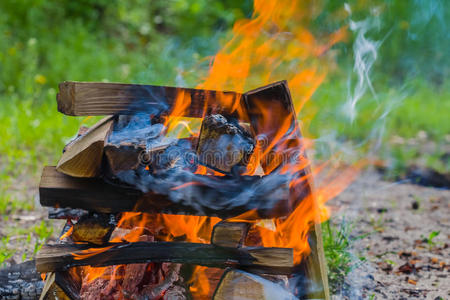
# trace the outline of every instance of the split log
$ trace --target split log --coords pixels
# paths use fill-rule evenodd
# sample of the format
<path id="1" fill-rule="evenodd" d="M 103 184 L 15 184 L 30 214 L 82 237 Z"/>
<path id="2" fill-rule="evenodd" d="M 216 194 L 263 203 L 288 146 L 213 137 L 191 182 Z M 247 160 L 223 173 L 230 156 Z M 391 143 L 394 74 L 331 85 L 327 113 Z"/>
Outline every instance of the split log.
<path id="1" fill-rule="evenodd" d="M 40 296 L 39 300 L 81 300 L 79 293 L 80 287 L 78 281 L 69 274 L 69 272 L 52 272 L 46 274 L 45 285 Z"/>
<path id="2" fill-rule="evenodd" d="M 85 133 L 74 140 L 66 149 L 56 167 L 58 171 L 74 177 L 95 177 L 100 175 L 104 144 L 107 137 L 112 127 L 113 121 L 113 117 L 107 117 L 100 121 Z"/>
<path id="3" fill-rule="evenodd" d="M 297 299 L 294 295 L 287 291 L 286 288 L 281 285 L 263 278 L 257 275 L 234 269 L 229 269 L 224 274 L 214 294 L 213 299 L 216 300 L 250 299 L 255 299 L 270 300 L 275 299 L 292 300 Z"/>
<path id="4" fill-rule="evenodd" d="M 207 186 L 202 186 L 197 195 L 186 195 L 186 201 L 172 201 L 168 196 L 151 192 L 145 193 L 130 187 L 121 187 L 109 184 L 98 178 L 76 178 L 57 172 L 54 167 L 44 167 L 39 188 L 40 202 L 42 206 L 80 208 L 101 213 L 114 213 L 126 211 L 136 211 L 154 213 L 165 213 L 215 216 L 225 219 L 237 216 L 255 208 L 261 218 L 272 218 L 286 215 L 288 210 L 284 201 L 276 202 L 268 195 L 245 202 L 227 203 L 221 207 L 217 200 L 221 191 Z M 242 176 L 239 183 L 250 185 L 261 179 L 260 177 Z M 216 182 L 226 185 L 228 180 L 233 183 L 234 178 L 226 179 L 219 177 Z M 285 188 L 281 187 L 276 192 L 283 196 L 286 192 Z"/>
<path id="5" fill-rule="evenodd" d="M 220 106 L 225 100 L 230 103 L 231 108 L 235 102 L 240 104 L 241 94 L 234 92 L 222 92 L 207 90 L 132 84 L 89 82 L 64 82 L 59 85 L 59 92 L 57 96 L 58 111 L 67 115 L 76 116 L 110 115 L 117 114 L 133 114 L 137 112 L 146 112 L 157 115 L 160 111 L 169 111 L 174 105 L 176 101 L 182 101 L 182 103 L 191 103 L 186 111 L 178 111 L 178 116 L 202 117 L 206 111 L 219 113 L 224 111 L 227 112 L 226 108 Z"/>
<path id="6" fill-rule="evenodd" d="M 254 148 L 254 142 L 250 135 L 237 125 L 227 121 L 225 117 L 218 114 L 206 116 L 203 120 L 198 143 L 197 151 L 199 162 L 213 169 L 226 173 L 230 173 L 233 167 L 239 164 L 245 167 Z"/>
<path id="7" fill-rule="evenodd" d="M 250 225 L 249 223 L 241 222 L 231 222 L 221 221 L 214 226 L 211 237 L 211 244 L 218 246 L 225 247 L 240 248 L 245 240 L 249 229 Z"/>
<path id="8" fill-rule="evenodd" d="M 65 244 L 44 245 L 37 255 L 36 262 L 36 267 L 39 272 L 51 272 L 66 269 L 70 267 L 87 265 L 98 266 L 151 262 L 166 262 L 190 264 L 224 268 L 231 266 L 239 266 L 247 269 L 262 270 L 270 274 L 288 274 L 292 271 L 293 263 L 293 250 L 289 248 L 266 248 L 262 247 L 232 248 L 217 247 L 207 244 L 175 242 L 135 242 L 133 243 L 110 243 L 98 248 L 83 244 L 75 244 L 71 245 Z"/>
<path id="9" fill-rule="evenodd" d="M 111 235 L 115 227 L 116 223 L 115 217 L 111 215 L 97 214 L 92 214 L 83 216 L 73 225 L 73 229 L 71 237 L 74 242 L 86 242 L 98 245 L 108 242 Z"/>

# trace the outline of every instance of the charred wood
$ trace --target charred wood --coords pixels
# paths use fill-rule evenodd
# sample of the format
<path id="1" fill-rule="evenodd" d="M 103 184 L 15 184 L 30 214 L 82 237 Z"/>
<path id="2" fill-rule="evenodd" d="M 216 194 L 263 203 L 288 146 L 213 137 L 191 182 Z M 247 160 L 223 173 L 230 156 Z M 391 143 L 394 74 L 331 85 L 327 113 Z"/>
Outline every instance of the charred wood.
<path id="1" fill-rule="evenodd" d="M 36 271 L 35 262 L 32 260 L 6 268 L 0 270 L 0 299 L 16 299 L 33 300 L 38 299 L 43 289 L 44 285 L 39 273 Z"/>
<path id="2" fill-rule="evenodd" d="M 85 242 L 94 244 L 99 245 L 106 243 L 109 239 L 116 225 L 116 221 L 113 215 L 97 214 L 92 214 L 83 216 L 73 225 L 73 229 L 71 237 L 74 242 Z"/>
<path id="3" fill-rule="evenodd" d="M 199 162 L 211 168 L 221 172 L 230 173 L 233 167 L 240 165 L 245 168 L 249 158 L 253 151 L 254 147 L 254 142 L 248 133 L 241 128 L 238 124 L 234 124 L 230 122 L 222 115 L 217 114 L 206 116 L 203 120 L 197 150 Z"/>
<path id="4" fill-rule="evenodd" d="M 158 194 L 151 192 L 143 193 L 135 188 L 108 184 L 99 178 L 76 178 L 57 172 L 54 167 L 44 167 L 39 189 L 40 197 L 40 203 L 45 206 L 79 208 L 104 213 L 113 213 L 127 211 L 136 211 L 154 213 L 165 213 L 216 216 L 225 219 L 236 216 L 253 209 L 263 218 L 269 218 L 286 215 L 288 209 L 284 201 L 276 202 L 271 198 L 273 194 L 242 203 L 227 203 L 221 206 L 217 201 L 220 191 L 214 188 L 206 186 L 200 186 L 198 195 L 193 195 L 185 201 L 176 202 L 166 195 Z M 239 184 L 253 184 L 261 179 L 260 177 L 242 176 Z M 234 182 L 234 178 L 226 179 L 220 176 L 217 180 L 217 184 L 222 186 Z M 284 187 L 279 187 L 276 191 L 280 197 L 286 193 Z"/>
<path id="5" fill-rule="evenodd" d="M 224 268 L 230 266 L 240 266 L 250 269 L 264 269 L 267 273 L 278 274 L 289 274 L 293 266 L 293 250 L 289 248 L 266 248 L 262 247 L 242 248 L 229 248 L 217 247 L 207 244 L 186 243 L 180 242 L 137 242 L 133 243 L 114 243 L 106 244 L 99 248 L 92 248 L 88 245 L 78 244 L 69 245 L 65 244 L 45 245 L 38 254 L 36 260 L 36 267 L 39 272 L 48 272 L 64 270 L 70 267 L 88 265 L 101 266 L 134 263 L 155 262 L 163 262 L 182 263 Z"/>

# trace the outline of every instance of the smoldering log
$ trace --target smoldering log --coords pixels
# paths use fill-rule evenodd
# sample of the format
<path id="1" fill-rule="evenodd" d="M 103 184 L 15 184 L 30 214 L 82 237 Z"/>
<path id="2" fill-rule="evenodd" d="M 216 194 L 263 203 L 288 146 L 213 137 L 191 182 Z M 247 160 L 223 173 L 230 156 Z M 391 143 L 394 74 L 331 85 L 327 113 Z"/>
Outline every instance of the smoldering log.
<path id="1" fill-rule="evenodd" d="M 76 116 L 110 115 L 117 114 L 133 114 L 137 112 L 144 112 L 156 114 L 162 111 L 170 112 L 170 108 L 172 108 L 177 100 L 191 104 L 186 111 L 178 112 L 178 116 L 203 117 L 206 108 L 208 108 L 208 112 L 217 113 L 224 112 L 230 114 L 226 107 L 222 107 L 220 99 L 226 99 L 231 103 L 239 103 L 242 96 L 240 93 L 226 91 L 222 92 L 207 90 L 149 85 L 91 82 L 64 82 L 59 84 L 59 92 L 57 96 L 58 111 L 67 115 Z"/>
<path id="2" fill-rule="evenodd" d="M 74 242 L 85 242 L 94 244 L 99 245 L 106 243 L 109 239 L 116 225 L 116 221 L 113 215 L 95 214 L 92 214 L 83 216 L 73 225 L 73 229 L 71 237 Z"/>
<path id="3" fill-rule="evenodd" d="M 100 175 L 101 171 L 101 166 L 103 155 L 104 144 L 107 137 L 111 130 L 113 122 L 113 117 L 108 117 L 103 119 L 91 128 L 71 142 L 66 148 L 56 167 L 58 171 L 74 177 L 95 177 Z"/>
<path id="4" fill-rule="evenodd" d="M 109 184 L 99 178 L 76 178 L 57 172 L 54 167 L 44 167 L 39 188 L 40 202 L 42 206 L 79 208 L 102 213 L 114 213 L 126 211 L 136 211 L 143 212 L 215 216 L 225 219 L 237 216 L 250 210 L 255 209 L 260 218 L 270 218 L 284 216 L 290 211 L 287 201 L 281 200 L 277 202 L 272 198 L 277 192 L 281 199 L 286 199 L 286 186 L 279 186 L 272 194 L 245 202 L 233 203 L 228 202 L 222 205 L 217 200 L 220 191 L 210 186 L 200 186 L 198 193 L 182 201 L 172 201 L 169 196 L 150 192 L 144 193 L 134 188 Z M 262 179 L 258 176 L 244 176 L 239 179 L 240 184 L 249 186 Z M 218 176 L 217 183 L 223 186 L 227 184 L 227 180 L 234 182 L 234 178 L 226 179 Z"/>
<path id="5" fill-rule="evenodd" d="M 65 270 L 70 267 L 87 265 L 98 266 L 151 262 L 166 262 L 191 264 L 223 268 L 232 266 L 258 270 L 274 274 L 289 274 L 293 266 L 293 248 L 267 248 L 263 247 L 231 248 L 218 247 L 208 244 L 176 242 L 136 242 L 132 243 L 111 243 L 92 248 L 88 245 L 82 244 L 64 244 L 44 245 L 36 257 L 36 268 L 41 273 Z"/>
<path id="6" fill-rule="evenodd" d="M 254 148 L 254 142 L 249 133 L 242 129 L 238 124 L 234 124 L 230 122 L 223 116 L 219 114 L 205 116 L 202 123 L 197 150 L 199 162 L 209 167 L 217 170 L 221 172 L 230 173 L 233 167 L 239 165 L 246 166 L 248 159 L 252 153 Z"/>

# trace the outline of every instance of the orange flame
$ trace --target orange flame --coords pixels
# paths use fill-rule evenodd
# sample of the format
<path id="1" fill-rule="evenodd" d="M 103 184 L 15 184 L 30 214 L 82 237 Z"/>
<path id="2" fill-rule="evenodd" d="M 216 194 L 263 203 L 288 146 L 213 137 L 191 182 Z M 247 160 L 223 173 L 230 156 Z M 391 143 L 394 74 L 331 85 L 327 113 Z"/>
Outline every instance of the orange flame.
<path id="1" fill-rule="evenodd" d="M 325 78 L 329 59 L 327 52 L 333 45 L 345 39 L 347 33 L 346 28 L 342 28 L 328 35 L 317 38 L 307 28 L 309 23 L 319 10 L 315 1 L 286 0 L 272 1 L 254 0 L 254 12 L 251 18 L 237 21 L 232 30 L 233 36 L 214 57 L 208 75 L 197 88 L 216 90 L 232 90 L 240 92 L 276 81 L 287 79 L 291 91 L 295 111 L 299 113 Z M 297 174 L 290 183 L 292 212 L 288 217 L 265 221 L 254 221 L 259 245 L 270 247 L 288 247 L 294 249 L 294 262 L 299 263 L 304 256 L 309 254 L 308 235 L 312 226 L 321 222 L 328 218 L 328 212 L 324 204 L 343 190 L 355 177 L 362 164 L 329 174 L 321 185 L 298 204 L 298 191 L 310 187 L 312 176 L 326 168 L 320 166 L 313 174 L 300 172 L 309 169 L 310 162 L 304 156 L 301 159 L 281 165 L 280 174 Z M 212 217 L 133 213 L 124 213 L 117 227 L 132 229 L 124 235 L 113 237 L 112 242 L 124 241 L 135 242 L 149 230 L 157 240 L 168 241 L 181 238 L 188 242 L 209 243 L 213 226 L 221 219 Z M 275 117 L 280 128 L 273 135 L 269 144 L 264 146 L 258 144 L 252 155 L 245 175 L 255 175 L 262 166 L 265 174 L 269 174 L 280 166 L 282 154 L 293 144 L 302 151 L 313 146 L 312 142 L 291 132 L 292 116 L 286 116 L 275 109 L 257 102 L 258 108 L 262 113 L 262 126 L 270 124 Z M 190 96 L 186 93 L 180 92 L 171 113 L 164 121 L 168 132 L 173 132 L 177 126 L 185 127 L 190 134 L 197 136 L 199 131 L 199 124 L 193 127 L 180 118 L 187 110 L 191 102 Z M 244 121 L 248 120 L 240 98 L 235 98 L 223 93 L 217 92 L 214 99 L 206 99 L 205 103 L 216 103 L 227 107 Z M 203 267 L 197 267 L 191 282 L 190 292 L 197 296 L 207 295 L 212 290 Z M 105 273 L 105 269 L 85 267 L 88 271 L 90 280 Z M 255 219 L 257 211 L 250 211 L 230 220 L 233 221 Z M 212 175 L 225 175 L 199 165 L 195 174 Z M 191 182 L 178 187 L 178 189 L 197 183 Z M 204 114 L 207 108 L 205 104 Z"/>

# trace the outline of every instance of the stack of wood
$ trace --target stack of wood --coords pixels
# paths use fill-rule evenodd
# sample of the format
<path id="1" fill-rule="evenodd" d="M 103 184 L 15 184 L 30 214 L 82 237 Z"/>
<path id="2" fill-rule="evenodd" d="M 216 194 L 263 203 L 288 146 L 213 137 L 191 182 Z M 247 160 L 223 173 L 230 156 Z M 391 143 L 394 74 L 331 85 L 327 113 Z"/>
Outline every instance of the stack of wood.
<path id="1" fill-rule="evenodd" d="M 90 128 L 82 127 L 74 140 L 67 144 L 57 165 L 44 168 L 39 189 L 41 205 L 50 207 L 49 217 L 68 219 L 60 243 L 43 245 L 36 259 L 37 271 L 48 275 L 41 299 L 94 299 L 101 294 L 104 299 L 123 297 L 133 299 L 158 299 L 190 297 L 187 283 L 192 276 L 192 266 L 204 266 L 215 270 L 222 269 L 215 281 L 221 283 L 212 291 L 214 299 L 270 299 L 275 294 L 285 299 L 294 299 L 294 295 L 288 292 L 287 279 L 297 271 L 310 277 L 302 287 L 303 294 L 318 298 L 328 298 L 322 253 L 305 261 L 306 265 L 294 266 L 292 248 L 248 247 L 245 243 L 251 224 L 221 221 L 214 227 L 209 244 L 191 243 L 181 241 L 165 242 L 158 239 L 158 233 L 151 230 L 132 243 L 111 238 L 118 234 L 117 222 L 122 212 L 166 213 L 218 217 L 225 220 L 253 210 L 255 219 L 285 217 L 311 192 L 308 184 L 302 191 L 291 191 L 288 184 L 278 184 L 275 190 L 239 203 L 220 201 L 239 186 L 264 185 L 265 175 L 243 176 L 248 160 L 255 148 L 255 138 L 262 134 L 272 139 L 281 122 L 275 118 L 273 125 L 262 121 L 261 101 L 268 106 L 273 105 L 280 114 L 291 117 L 292 124 L 290 134 L 298 128 L 286 82 L 279 82 L 244 94 L 179 88 L 138 85 L 102 83 L 63 82 L 57 98 L 59 111 L 71 116 L 109 115 Z M 180 140 L 166 138 L 163 123 L 167 115 L 203 119 L 199 136 Z M 184 195 L 181 201 L 171 196 L 178 187 L 154 184 L 149 178 L 164 178 L 176 172 L 189 175 L 184 183 L 191 183 L 193 178 L 199 178 L 195 195 Z M 105 267 L 105 274 L 92 281 L 80 271 L 90 267 Z M 188 109 L 181 111 L 171 109 L 179 99 L 191 103 Z M 199 164 L 217 174 L 195 175 Z M 260 167 L 265 174 L 273 170 L 273 161 L 266 161 Z M 312 247 L 313 252 L 320 248 L 321 238 Z M 223 106 L 222 97 L 230 101 L 230 105 Z M 300 170 L 297 176 L 304 176 L 309 170 Z M 236 111 L 247 111 L 246 116 L 238 115 Z M 274 201 L 273 194 L 278 194 L 281 200 Z M 298 147 L 293 137 L 292 147 Z M 109 280 L 113 273 L 115 281 Z"/>

